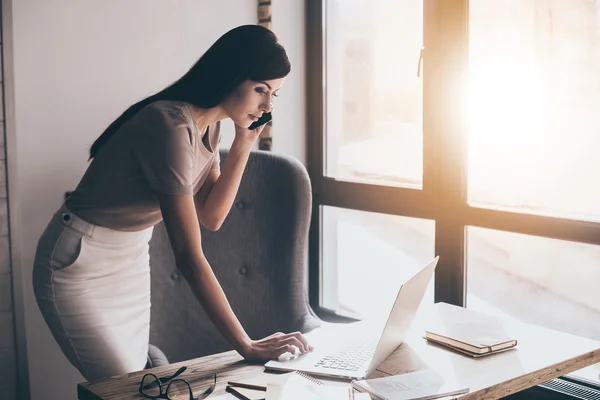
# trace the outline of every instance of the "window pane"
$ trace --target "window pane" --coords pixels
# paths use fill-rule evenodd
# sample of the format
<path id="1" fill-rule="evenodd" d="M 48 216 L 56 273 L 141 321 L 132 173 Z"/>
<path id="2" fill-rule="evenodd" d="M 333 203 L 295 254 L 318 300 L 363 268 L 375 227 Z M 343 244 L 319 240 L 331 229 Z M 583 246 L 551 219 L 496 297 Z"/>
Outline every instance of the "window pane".
<path id="1" fill-rule="evenodd" d="M 600 340 L 600 299 L 595 282 L 600 282 L 600 246 L 542 238 L 479 228 L 469 227 L 467 263 L 468 270 L 467 293 L 467 304 L 468 308 L 506 315 L 522 321 L 577 335 Z M 577 373 L 598 380 L 600 365 L 595 365 Z"/>
<path id="2" fill-rule="evenodd" d="M 422 85 L 417 73 L 418 62 L 422 46 L 423 16 L 423 0 L 375 0 L 370 2 L 354 0 L 326 0 L 325 62 L 326 68 L 326 147 L 325 174 L 340 180 L 370 182 L 387 185 L 422 188 Z"/>
<path id="3" fill-rule="evenodd" d="M 600 177 L 600 159 L 597 155 L 600 140 L 600 0 L 471 0 L 469 13 L 470 79 L 470 112 L 469 117 L 470 143 L 468 196 L 471 204 L 484 207 L 516 210 L 520 212 L 600 221 L 600 186 L 596 183 Z"/>
<path id="4" fill-rule="evenodd" d="M 417 271 L 434 258 L 434 221 L 351 210 L 325 206 L 322 209 L 323 221 L 322 306 L 329 309 L 356 315 L 360 318 L 375 318 L 386 316 L 397 294 L 399 287 Z M 433 278 L 424 300 L 433 303 Z"/>

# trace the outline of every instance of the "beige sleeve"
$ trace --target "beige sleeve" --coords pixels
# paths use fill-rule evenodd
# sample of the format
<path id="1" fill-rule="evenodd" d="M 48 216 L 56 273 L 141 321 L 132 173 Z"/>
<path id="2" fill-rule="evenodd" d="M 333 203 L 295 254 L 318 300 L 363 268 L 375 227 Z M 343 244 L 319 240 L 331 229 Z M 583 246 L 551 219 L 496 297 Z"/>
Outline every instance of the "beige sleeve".
<path id="1" fill-rule="evenodd" d="M 135 155 L 151 188 L 158 191 L 171 194 L 193 194 L 193 177 L 195 157 L 195 151 L 193 130 L 189 123 L 177 107 L 163 105 L 152 104 L 141 110 L 138 119 L 139 126 L 134 150 Z"/>

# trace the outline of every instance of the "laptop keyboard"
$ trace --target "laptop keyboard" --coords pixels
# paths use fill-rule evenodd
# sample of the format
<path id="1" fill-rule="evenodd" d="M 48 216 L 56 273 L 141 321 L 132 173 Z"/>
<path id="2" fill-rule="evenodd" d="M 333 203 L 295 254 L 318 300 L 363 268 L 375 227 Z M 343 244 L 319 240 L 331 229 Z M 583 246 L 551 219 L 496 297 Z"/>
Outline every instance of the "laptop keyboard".
<path id="1" fill-rule="evenodd" d="M 368 361 L 373 355 L 378 340 L 367 342 L 359 340 L 348 344 L 341 349 L 320 359 L 314 366 L 330 369 L 349 371 L 356 371 Z"/>

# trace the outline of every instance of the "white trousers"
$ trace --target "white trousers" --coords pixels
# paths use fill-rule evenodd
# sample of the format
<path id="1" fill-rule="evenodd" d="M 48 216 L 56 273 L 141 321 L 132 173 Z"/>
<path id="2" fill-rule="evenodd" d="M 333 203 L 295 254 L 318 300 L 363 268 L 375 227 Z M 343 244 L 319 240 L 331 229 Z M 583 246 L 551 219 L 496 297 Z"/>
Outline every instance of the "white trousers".
<path id="1" fill-rule="evenodd" d="M 55 214 L 38 242 L 33 271 L 33 283 L 36 300 L 46 322 L 58 344 L 70 362 L 90 381 L 144 369 L 147 360 L 150 316 L 150 275 L 148 245 L 153 228 L 135 232 L 122 232 L 91 224 L 78 217 L 63 205 Z"/>

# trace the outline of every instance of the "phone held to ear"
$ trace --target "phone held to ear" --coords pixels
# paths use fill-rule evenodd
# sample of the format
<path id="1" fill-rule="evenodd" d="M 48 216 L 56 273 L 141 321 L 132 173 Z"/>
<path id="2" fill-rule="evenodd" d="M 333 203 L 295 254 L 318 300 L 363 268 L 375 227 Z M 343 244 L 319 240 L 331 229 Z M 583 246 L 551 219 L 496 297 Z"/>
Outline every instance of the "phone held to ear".
<path id="1" fill-rule="evenodd" d="M 272 120 L 272 116 L 270 112 L 264 112 L 260 118 L 256 121 L 251 124 L 248 128 L 249 130 L 253 130 L 267 123 Z"/>

